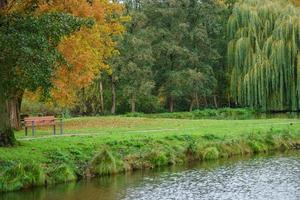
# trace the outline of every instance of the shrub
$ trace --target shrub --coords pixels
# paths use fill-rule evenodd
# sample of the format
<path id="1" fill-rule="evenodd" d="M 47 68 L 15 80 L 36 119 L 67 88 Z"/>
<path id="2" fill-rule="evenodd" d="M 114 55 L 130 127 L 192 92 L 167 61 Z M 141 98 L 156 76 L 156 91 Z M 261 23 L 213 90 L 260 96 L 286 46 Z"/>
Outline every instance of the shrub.
<path id="1" fill-rule="evenodd" d="M 203 152 L 203 160 L 215 160 L 219 158 L 219 152 L 217 148 L 215 147 L 210 147 L 206 148 Z"/>
<path id="2" fill-rule="evenodd" d="M 150 162 L 153 166 L 164 166 L 168 164 L 168 159 L 165 153 L 160 151 L 153 151 L 147 156 Z"/>
<path id="3" fill-rule="evenodd" d="M 263 143 L 257 140 L 253 140 L 249 142 L 249 145 L 253 152 L 255 153 L 266 152 L 268 151 L 268 147 Z"/>
<path id="4" fill-rule="evenodd" d="M 219 109 L 213 109 L 195 110 L 191 112 L 180 112 L 168 113 L 148 114 L 142 114 L 144 115 L 139 114 L 131 113 L 133 114 L 128 114 L 125 116 L 138 117 L 161 118 L 165 118 L 186 119 L 247 119 L 254 118 L 256 113 L 254 110 L 246 108 L 221 108 Z"/>
<path id="5" fill-rule="evenodd" d="M 0 177 L 0 191 L 10 191 L 17 190 L 30 187 L 44 184 L 45 180 L 45 176 L 42 167 L 34 163 L 29 163 L 31 164 L 24 165 L 21 163 L 17 163 L 12 166 L 3 172 Z"/>
<path id="6" fill-rule="evenodd" d="M 57 165 L 53 165 L 50 167 L 52 167 L 48 172 L 47 174 L 48 176 L 47 182 L 51 184 L 58 183 L 64 183 L 72 181 L 77 180 L 77 176 L 72 167 L 66 164 L 61 164 Z"/>
<path id="7" fill-rule="evenodd" d="M 101 152 L 94 157 L 90 163 L 89 170 L 89 172 L 93 175 L 106 175 L 113 174 L 117 172 L 117 168 L 115 159 L 112 154 L 108 149 L 104 148 Z"/>
<path id="8" fill-rule="evenodd" d="M 136 112 L 133 112 L 125 114 L 126 117 L 143 117 L 144 115 L 144 113 Z"/>

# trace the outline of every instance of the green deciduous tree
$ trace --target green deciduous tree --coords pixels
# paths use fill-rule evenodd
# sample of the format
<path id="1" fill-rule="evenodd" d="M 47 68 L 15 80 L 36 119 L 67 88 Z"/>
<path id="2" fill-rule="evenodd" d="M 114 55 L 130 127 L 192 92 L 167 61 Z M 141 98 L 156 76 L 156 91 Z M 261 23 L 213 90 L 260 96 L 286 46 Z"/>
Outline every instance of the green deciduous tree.
<path id="1" fill-rule="evenodd" d="M 153 65 L 154 61 L 151 44 L 151 40 L 149 38 L 148 32 L 144 29 L 147 22 L 146 16 L 139 12 L 134 11 L 130 11 L 132 20 L 127 25 L 127 31 L 119 45 L 119 53 L 121 54 L 112 60 L 113 70 L 114 76 L 116 76 L 118 80 L 118 85 L 121 90 L 123 97 L 127 97 L 131 106 L 131 112 L 136 112 L 136 107 L 137 99 L 143 96 L 150 96 L 151 92 L 154 87 L 154 83 L 151 69 Z"/>
<path id="2" fill-rule="evenodd" d="M 60 38 L 77 30 L 84 24 L 93 23 L 75 17 L 70 15 L 54 13 L 55 14 L 46 14 L 38 16 L 34 16 L 22 14 L 0 15 L 0 87 L 1 91 L 0 106 L 0 146 L 13 144 L 14 138 L 9 121 L 8 106 L 8 102 L 17 95 L 20 91 L 29 90 L 34 91 L 38 89 L 42 90 L 45 97 L 51 86 L 54 69 L 61 63 L 65 61 L 55 48 L 60 40 Z"/>
<path id="3" fill-rule="evenodd" d="M 158 102 L 171 111 L 176 107 L 181 110 L 186 109 L 192 103 L 197 105 L 201 104 L 196 102 L 205 102 L 218 94 L 223 96 L 223 89 L 217 90 L 217 83 L 220 79 L 220 86 L 225 87 L 225 63 L 219 53 L 226 52 L 225 29 L 224 25 L 227 21 L 228 14 L 224 5 L 217 2 L 208 0 L 201 2 L 194 0 L 167 1 L 131 0 L 124 1 L 126 14 L 130 16 L 131 20 L 126 26 L 126 32 L 118 44 L 119 55 L 115 57 L 111 60 L 112 70 L 111 79 L 112 113 L 115 112 L 116 104 L 119 109 L 118 112 L 126 112 L 125 105 L 131 104 L 132 110 L 134 110 L 135 104 L 140 105 L 139 111 L 144 110 L 145 100 L 148 99 L 150 104 L 154 105 Z M 191 84 L 186 83 L 185 79 L 191 80 L 195 86 L 199 84 L 197 95 L 191 90 L 184 87 L 190 87 Z M 203 79 L 194 80 L 195 77 L 189 72 L 194 71 L 197 77 L 200 73 Z"/>
<path id="4" fill-rule="evenodd" d="M 217 28 L 218 24 L 203 17 L 209 11 L 208 6 L 214 3 L 211 1 L 200 2 L 196 0 L 189 0 L 171 1 L 173 0 L 161 1 L 156 0 L 152 1 L 145 1 L 143 10 L 149 22 L 146 30 L 152 34 L 152 47 L 154 54 L 155 62 L 152 69 L 155 76 L 156 84 L 165 95 L 169 109 L 173 112 L 174 103 L 175 99 L 183 94 L 185 89 L 181 84 L 183 83 L 179 74 L 190 69 L 194 69 L 200 72 L 205 76 L 210 76 L 211 80 L 215 80 L 213 70 L 213 66 L 220 57 L 217 51 L 213 46 L 213 41 L 209 36 L 219 31 Z"/>
<path id="5" fill-rule="evenodd" d="M 101 75 L 91 86 L 87 86 L 79 92 L 80 96 L 74 110 L 75 114 L 93 114 L 106 113 L 103 108 L 111 107 L 111 113 L 122 113 L 137 110 L 141 112 L 155 112 L 167 109 L 172 110 L 186 110 L 190 108 L 203 106 L 224 105 L 224 97 L 227 93 L 226 54 L 226 24 L 231 9 L 227 9 L 226 5 L 231 8 L 234 1 L 208 0 L 199 1 L 195 0 L 163 0 L 125 0 L 121 1 L 125 8 L 125 15 L 131 16 L 131 21 L 126 24 L 126 32 L 118 42 L 118 55 L 112 58 L 107 64 L 112 67 L 112 71 Z M 212 102 L 214 98 L 216 103 Z"/>
<path id="6" fill-rule="evenodd" d="M 190 103 L 190 107 L 189 110 L 192 111 L 195 105 L 197 109 L 199 109 L 200 105 L 199 98 L 202 97 L 207 98 L 205 97 L 211 96 L 214 89 L 216 85 L 216 81 L 213 77 L 213 75 L 208 76 L 194 69 L 189 69 L 185 71 L 184 71 L 182 75 L 182 76 L 184 80 L 183 87 L 184 95 Z"/>

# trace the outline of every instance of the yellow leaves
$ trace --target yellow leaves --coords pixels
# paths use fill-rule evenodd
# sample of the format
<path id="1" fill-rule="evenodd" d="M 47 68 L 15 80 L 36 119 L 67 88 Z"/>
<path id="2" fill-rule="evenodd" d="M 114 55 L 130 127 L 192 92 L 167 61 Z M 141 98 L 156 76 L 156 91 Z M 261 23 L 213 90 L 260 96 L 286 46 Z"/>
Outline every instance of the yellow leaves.
<path id="1" fill-rule="evenodd" d="M 9 14 L 15 12 L 19 12 L 25 10 L 32 2 L 32 0 L 25 0 L 21 2 L 14 0 L 10 0 L 6 2 L 6 6 L 4 8 L 3 7 L 1 11 L 5 13 L 5 14 Z"/>
<path id="2" fill-rule="evenodd" d="M 86 0 L 53 0 L 51 1 L 45 2 L 40 4 L 38 10 L 38 12 L 42 13 L 47 12 L 63 12 L 70 13 L 78 17 L 91 18 L 95 19 L 97 23 L 101 24 L 102 23 L 106 23 L 107 19 L 114 18 L 115 15 L 122 15 L 123 9 L 122 5 L 117 3 L 113 3 L 108 0 L 95 0 L 91 3 L 90 3 Z"/>
<path id="3" fill-rule="evenodd" d="M 72 104 L 74 100 L 76 95 L 76 91 L 80 89 L 88 86 L 100 72 L 100 70 L 104 70 L 108 67 L 102 63 L 102 59 L 101 59 L 104 53 L 103 45 L 100 39 L 100 35 L 98 27 L 94 25 L 93 29 L 83 28 L 78 32 L 62 40 L 58 47 L 58 49 L 71 66 L 61 66 L 56 72 L 54 82 L 55 87 L 52 92 L 52 96 L 62 104 Z"/>
<path id="4" fill-rule="evenodd" d="M 123 5 L 110 0 L 30 0 L 8 0 L 8 4 L 5 9 L 7 13 L 28 10 L 28 8 L 37 8 L 35 9 L 31 9 L 36 15 L 52 12 L 62 12 L 72 14 L 72 15 L 84 18 L 90 18 L 95 21 L 95 25 L 91 28 L 83 28 L 79 31 L 67 37 L 62 39 L 58 47 L 58 50 L 69 64 L 68 66 L 59 66 L 54 75 L 53 81 L 54 87 L 51 92 L 52 96 L 56 102 L 64 106 L 69 106 L 73 104 L 76 99 L 76 95 L 79 90 L 90 85 L 93 81 L 102 71 L 106 71 L 108 73 L 112 73 L 111 67 L 107 64 L 107 60 L 114 55 L 118 53 L 116 49 L 116 43 L 114 40 L 115 36 L 119 36 L 125 31 L 122 23 L 129 19 L 123 16 Z"/>
<path id="5" fill-rule="evenodd" d="M 293 4 L 296 6 L 300 6 L 300 0 L 292 0 Z"/>
<path id="6" fill-rule="evenodd" d="M 64 106 L 72 106 L 76 99 L 76 93 L 81 89 L 89 86 L 92 82 L 102 71 L 106 71 L 108 74 L 112 73 L 111 67 L 107 64 L 107 60 L 114 55 L 118 53 L 115 48 L 116 43 L 113 39 L 114 36 L 121 35 L 124 31 L 122 21 L 127 19 L 122 17 L 123 7 L 119 4 L 106 0 L 96 0 L 91 4 L 84 0 L 54 0 L 47 3 L 42 4 L 41 3 L 37 11 L 41 13 L 48 12 L 55 12 L 59 11 L 63 12 L 67 12 L 80 17 L 92 18 L 96 21 L 96 25 L 91 28 L 84 28 L 70 36 L 62 40 L 58 47 L 59 52 L 62 54 L 71 67 L 67 66 L 61 66 L 56 72 L 53 82 L 55 86 L 51 93 L 56 102 Z"/>

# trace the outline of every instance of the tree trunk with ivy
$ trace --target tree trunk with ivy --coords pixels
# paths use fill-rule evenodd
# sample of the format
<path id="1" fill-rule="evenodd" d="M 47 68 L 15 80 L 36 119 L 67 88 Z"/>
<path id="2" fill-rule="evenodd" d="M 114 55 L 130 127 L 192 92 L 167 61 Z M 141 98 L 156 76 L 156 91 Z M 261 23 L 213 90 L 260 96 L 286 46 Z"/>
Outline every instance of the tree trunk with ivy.
<path id="1" fill-rule="evenodd" d="M 10 124 L 10 120 L 8 106 L 7 99 L 3 96 L 5 95 L 1 95 L 0 98 L 0 146 L 11 146 L 15 144 L 16 140 L 12 129 Z"/>
<path id="2" fill-rule="evenodd" d="M 7 99 L 3 87 L 2 89 L 0 84 L 0 146 L 10 146 L 14 145 L 16 141 L 13 130 L 12 130 L 10 122 L 10 117 L 8 107 Z M 0 0 L 0 9 L 1 9 L 7 5 L 7 1 L 5 0 Z"/>
<path id="3" fill-rule="evenodd" d="M 10 119 L 11 127 L 15 130 L 20 130 L 21 126 L 21 122 L 20 115 L 21 105 L 23 96 L 23 92 L 21 91 L 19 91 L 15 96 L 8 101 L 8 107 Z"/>

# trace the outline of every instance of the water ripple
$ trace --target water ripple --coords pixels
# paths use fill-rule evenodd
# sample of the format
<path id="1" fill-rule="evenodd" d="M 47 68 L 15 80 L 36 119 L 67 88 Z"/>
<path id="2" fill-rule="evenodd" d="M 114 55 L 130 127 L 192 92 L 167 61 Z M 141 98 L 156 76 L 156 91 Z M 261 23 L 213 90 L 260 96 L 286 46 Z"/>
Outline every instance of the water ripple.
<path id="1" fill-rule="evenodd" d="M 136 199 L 143 200 L 174 200 L 203 199 L 208 200 L 212 199 L 229 200 L 300 200 L 300 162 L 299 158 L 283 158 L 274 159 L 270 158 L 260 159 L 256 159 L 248 161 L 240 161 L 235 164 L 226 166 L 222 166 L 209 171 L 204 169 L 194 169 L 181 172 L 163 174 L 158 177 L 148 178 L 141 184 L 137 186 L 131 186 L 126 189 L 123 199 L 128 200 L 132 200 Z"/>

